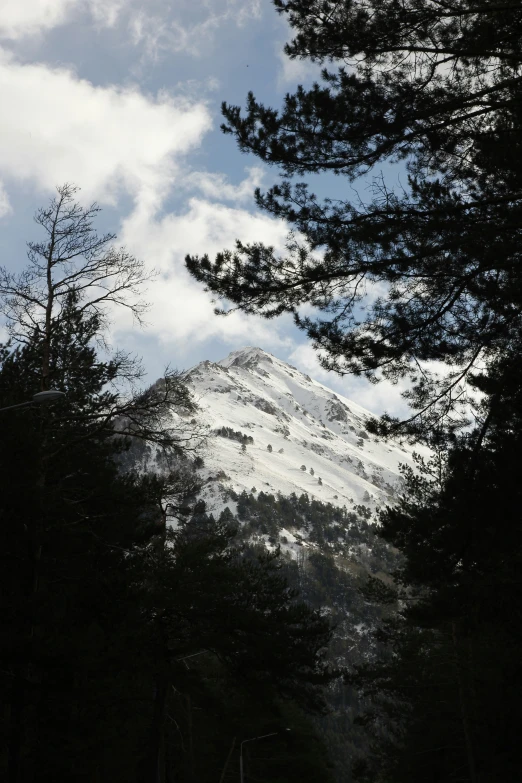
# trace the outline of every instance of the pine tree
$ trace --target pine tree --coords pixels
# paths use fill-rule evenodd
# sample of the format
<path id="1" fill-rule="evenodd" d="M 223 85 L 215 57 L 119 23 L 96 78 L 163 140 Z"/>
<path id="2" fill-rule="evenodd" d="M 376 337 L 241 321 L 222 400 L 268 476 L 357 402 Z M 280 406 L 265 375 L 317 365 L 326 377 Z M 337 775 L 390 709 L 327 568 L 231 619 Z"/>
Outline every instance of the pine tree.
<path id="1" fill-rule="evenodd" d="M 4 421 L 0 461 L 5 483 L 2 499 L 3 618 L 2 622 L 4 703 L 12 705 L 6 729 L 9 752 L 8 781 L 71 778 L 76 768 L 94 773 L 97 763 L 116 771 L 127 753 L 132 761 L 132 746 L 117 731 L 118 722 L 128 714 L 132 696 L 132 658 L 126 645 L 139 620 L 129 587 L 129 563 L 124 554 L 152 536 L 157 515 L 141 492 L 139 480 L 119 474 L 116 458 L 123 444 L 88 415 L 97 408 L 107 374 L 111 377 L 113 368 L 97 361 L 90 343 L 93 334 L 86 324 L 74 324 L 74 333 L 55 332 L 49 371 L 56 377 L 55 353 L 66 357 L 71 372 L 65 376 L 67 399 L 53 409 L 23 411 Z M 4 353 L 0 375 L 1 397 L 26 398 L 41 370 L 39 344 Z M 111 754 L 102 760 L 100 753 L 110 737 Z"/>
<path id="2" fill-rule="evenodd" d="M 280 111 L 262 105 L 250 92 L 245 113 L 237 106 L 223 104 L 224 132 L 233 136 L 241 149 L 280 169 L 283 179 L 266 193 L 256 190 L 257 205 L 273 216 L 285 219 L 294 230 L 281 257 L 269 245 L 237 243 L 236 248 L 219 253 L 213 262 L 207 257 L 187 256 L 187 269 L 213 292 L 244 311 L 270 318 L 288 311 L 321 352 L 321 365 L 336 372 L 362 374 L 371 379 L 409 377 L 412 385 L 406 396 L 417 413 L 409 428 L 414 436 L 460 425 L 467 397 L 462 383 L 480 365 L 520 342 L 522 306 L 519 256 L 522 194 L 521 108 L 522 21 L 518 2 L 473 4 L 465 0 L 398 2 L 391 0 L 340 2 L 336 0 L 273 0 L 278 12 L 286 17 L 296 36 L 285 48 L 291 59 L 308 59 L 323 66 L 320 81 L 307 90 L 301 86 L 287 96 Z M 373 198 L 319 200 L 304 182 L 292 183 L 292 178 L 329 171 L 356 184 L 361 177 L 373 176 Z M 406 166 L 409 175 L 390 187 L 381 174 L 382 168 L 398 162 Z M 422 363 L 430 360 L 447 362 L 449 374 L 432 375 Z M 361 309 L 366 285 L 377 285 L 380 295 Z M 311 305 L 319 311 L 317 317 L 302 314 L 301 305 Z"/>
<path id="3" fill-rule="evenodd" d="M 355 680 L 373 700 L 376 741 L 372 756 L 378 763 L 366 773 L 371 781 L 379 776 L 394 783 L 424 779 L 438 781 L 456 779 L 457 774 L 475 783 L 514 779 L 521 773 L 516 748 L 522 720 L 518 656 L 521 628 L 519 571 L 522 554 L 522 540 L 518 518 L 522 499 L 518 475 L 522 457 L 522 381 L 519 358 L 497 359 L 494 376 L 482 373 L 473 380 L 484 393 L 484 425 L 460 437 L 451 451 L 436 456 L 418 472 L 406 471 L 407 490 L 396 507 L 387 509 L 382 516 L 382 535 L 405 555 L 405 563 L 396 575 L 405 604 L 397 620 L 381 632 L 390 656 L 377 667 L 361 671 Z"/>
<path id="4" fill-rule="evenodd" d="M 3 308 L 12 338 L 0 352 L 0 403 L 4 407 L 30 398 L 36 390 L 54 387 L 66 393 L 57 406 L 13 410 L 4 418 L 0 462 L 5 484 L 0 505 L 2 550 L 2 701 L 10 708 L 3 714 L 2 734 L 8 751 L 2 775 L 12 783 L 53 779 L 132 779 L 136 761 L 135 743 L 141 729 L 135 706 L 136 670 L 141 668 L 139 639 L 144 629 L 136 596 L 132 552 L 146 546 L 164 525 L 161 514 L 144 480 L 120 470 L 120 459 L 129 443 L 128 433 L 180 453 L 186 432 L 162 429 L 161 418 L 175 400 L 189 410 L 194 406 L 175 372 L 149 391 L 129 394 L 124 382 L 139 379 L 139 367 L 121 352 L 102 360 L 95 349 L 105 335 L 104 303 L 136 293 L 143 278 L 141 265 L 122 252 L 103 249 L 109 238 L 97 239 L 90 221 L 97 209 L 86 209 L 73 202 L 73 189 L 65 187 L 47 209 L 39 212 L 36 220 L 49 236 L 43 243 L 30 243 L 30 269 L 16 277 L 3 272 Z M 141 304 L 128 302 L 139 316 Z"/>

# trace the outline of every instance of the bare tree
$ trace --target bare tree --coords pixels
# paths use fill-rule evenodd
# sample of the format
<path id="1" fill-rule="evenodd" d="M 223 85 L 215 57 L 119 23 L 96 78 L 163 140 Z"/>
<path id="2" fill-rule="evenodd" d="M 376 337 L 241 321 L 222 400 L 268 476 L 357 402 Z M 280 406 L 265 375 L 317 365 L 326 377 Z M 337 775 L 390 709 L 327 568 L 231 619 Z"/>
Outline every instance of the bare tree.
<path id="1" fill-rule="evenodd" d="M 142 260 L 136 258 L 125 249 L 114 245 L 115 235 L 110 233 L 99 236 L 93 224 L 101 208 L 95 203 L 85 207 L 75 199 L 78 189 L 69 183 L 57 188 L 57 195 L 48 206 L 37 211 L 35 221 L 45 234 L 43 241 L 28 243 L 28 267 L 18 275 L 0 267 L 0 312 L 4 317 L 9 335 L 15 344 L 38 346 L 41 365 L 39 383 L 42 391 L 65 384 L 67 367 L 53 359 L 53 349 L 72 314 L 77 321 L 89 322 L 94 341 L 108 353 L 107 334 L 112 309 L 116 306 L 127 308 L 140 326 L 148 306 L 141 298 L 144 285 L 155 277 L 155 272 L 147 270 Z M 108 429 L 154 442 L 163 447 L 192 448 L 201 441 L 201 427 L 188 425 L 188 414 L 196 408 L 179 372 L 167 370 L 163 378 L 145 391 L 139 387 L 145 374 L 141 362 L 127 352 L 115 351 L 110 358 L 111 372 L 106 383 L 113 391 L 102 396 L 96 408 L 82 414 L 91 417 L 94 426 L 90 433 L 95 434 Z M 179 415 L 167 417 L 175 407 Z"/>
<path id="2" fill-rule="evenodd" d="M 77 309 L 86 315 L 96 315 L 99 320 L 99 337 L 107 325 L 108 308 L 111 303 L 128 308 L 140 324 L 148 305 L 140 300 L 142 285 L 153 277 L 155 273 L 147 272 L 143 262 L 130 254 L 123 248 L 113 247 L 114 234 L 97 235 L 92 222 L 101 209 L 95 202 L 85 208 L 73 198 L 79 189 L 69 183 L 57 188 L 57 196 L 46 208 L 42 208 L 35 214 L 35 221 L 47 235 L 42 242 L 28 242 L 29 267 L 17 276 L 0 267 L 0 294 L 3 298 L 1 306 L 10 335 L 21 343 L 40 338 L 42 349 L 42 390 L 48 388 L 50 366 L 50 349 L 53 333 L 58 329 L 71 295 L 75 296 Z"/>

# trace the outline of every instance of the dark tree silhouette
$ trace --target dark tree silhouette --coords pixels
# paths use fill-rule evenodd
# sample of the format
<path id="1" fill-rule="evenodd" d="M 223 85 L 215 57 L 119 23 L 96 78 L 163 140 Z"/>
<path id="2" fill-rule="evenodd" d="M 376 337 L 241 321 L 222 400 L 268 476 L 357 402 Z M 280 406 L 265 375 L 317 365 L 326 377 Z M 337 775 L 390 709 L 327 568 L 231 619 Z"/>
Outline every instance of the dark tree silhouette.
<path id="1" fill-rule="evenodd" d="M 371 379 L 409 377 L 413 383 L 407 397 L 417 414 L 409 429 L 419 436 L 442 425 L 457 426 L 466 398 L 464 382 L 474 369 L 520 344 L 522 297 L 519 254 L 522 206 L 521 132 L 522 128 L 522 21 L 519 2 L 452 0 L 442 3 L 425 0 L 273 0 L 278 12 L 286 16 L 296 36 L 285 48 L 291 58 L 308 59 L 323 65 L 321 82 L 287 95 L 281 110 L 266 107 L 249 94 L 245 114 L 239 107 L 223 104 L 224 132 L 233 135 L 242 151 L 252 153 L 281 171 L 283 179 L 266 193 L 256 192 L 257 205 L 272 215 L 286 219 L 294 231 L 283 255 L 260 243 L 246 245 L 238 241 L 235 249 L 219 253 L 213 262 L 207 257 L 187 256 L 187 268 L 214 293 L 246 312 L 270 318 L 288 311 L 321 352 L 323 367 L 342 373 L 364 374 Z M 373 197 L 318 200 L 304 181 L 293 185 L 292 178 L 329 171 L 355 184 L 360 177 L 373 177 Z M 407 181 L 393 188 L 381 175 L 381 168 L 399 162 L 408 168 Z M 446 362 L 449 373 L 431 375 L 424 362 Z M 316 314 L 302 315 L 301 305 L 313 305 Z"/>

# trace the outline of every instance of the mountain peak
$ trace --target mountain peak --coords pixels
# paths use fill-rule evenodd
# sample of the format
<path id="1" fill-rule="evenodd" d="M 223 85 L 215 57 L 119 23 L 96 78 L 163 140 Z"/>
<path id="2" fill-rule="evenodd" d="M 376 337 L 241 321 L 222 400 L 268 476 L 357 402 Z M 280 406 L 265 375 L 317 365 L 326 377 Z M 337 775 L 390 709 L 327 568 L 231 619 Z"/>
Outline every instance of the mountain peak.
<path id="1" fill-rule="evenodd" d="M 266 361 L 273 364 L 273 358 L 269 353 L 258 347 L 250 346 L 246 346 L 246 347 L 233 351 L 225 358 L 216 363 L 224 367 L 239 366 L 251 367 L 256 365 L 261 361 Z"/>
<path id="2" fill-rule="evenodd" d="M 304 494 L 335 506 L 351 508 L 361 504 L 374 511 L 378 505 L 389 502 L 400 480 L 399 463 L 413 464 L 410 448 L 392 440 L 382 441 L 366 432 L 366 424 L 373 414 L 259 347 L 248 346 L 234 351 L 218 362 L 202 362 L 185 376 L 198 401 L 201 421 L 208 426 L 209 437 L 205 463 L 208 476 L 206 499 L 215 514 L 229 502 L 229 493 L 251 492 L 252 488 L 276 495 Z"/>

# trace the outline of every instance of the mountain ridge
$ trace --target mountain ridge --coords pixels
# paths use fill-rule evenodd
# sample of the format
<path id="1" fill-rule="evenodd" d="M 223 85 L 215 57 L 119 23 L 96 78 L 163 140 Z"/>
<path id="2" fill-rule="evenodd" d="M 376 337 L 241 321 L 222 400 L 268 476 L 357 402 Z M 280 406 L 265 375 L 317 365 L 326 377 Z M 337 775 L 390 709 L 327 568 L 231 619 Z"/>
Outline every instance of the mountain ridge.
<path id="1" fill-rule="evenodd" d="M 219 513 L 230 501 L 231 495 L 254 490 L 286 495 L 305 493 L 319 501 L 341 507 L 367 506 L 374 513 L 382 503 L 392 502 L 401 481 L 399 463 L 413 465 L 413 450 L 424 452 L 421 446 L 414 449 L 395 440 L 383 440 L 370 435 L 365 428 L 367 420 L 377 418 L 371 412 L 258 347 L 247 346 L 216 362 L 205 360 L 184 373 L 183 377 L 200 407 L 199 417 L 211 433 L 204 458 L 207 482 L 205 497 L 210 510 Z"/>

